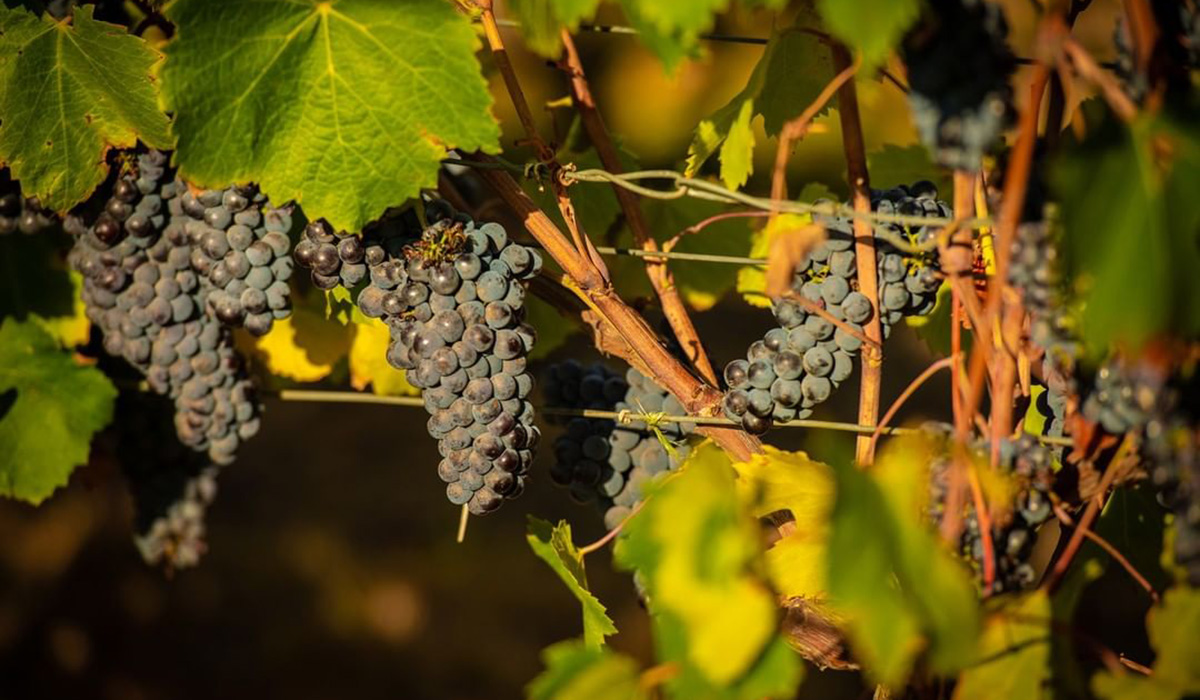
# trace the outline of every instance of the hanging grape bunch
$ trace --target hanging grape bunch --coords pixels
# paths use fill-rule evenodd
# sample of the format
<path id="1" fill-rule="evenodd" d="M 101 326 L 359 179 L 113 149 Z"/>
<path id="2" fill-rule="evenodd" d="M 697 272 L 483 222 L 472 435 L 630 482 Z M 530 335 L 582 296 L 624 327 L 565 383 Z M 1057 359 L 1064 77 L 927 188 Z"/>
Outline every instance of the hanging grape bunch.
<path id="1" fill-rule="evenodd" d="M 152 390 L 175 400 L 175 430 L 181 441 L 196 451 L 206 452 L 216 464 L 232 463 L 239 444 L 257 433 L 259 409 L 251 381 L 234 347 L 230 329 L 222 323 L 211 302 L 214 291 L 222 291 L 210 278 L 212 257 L 198 248 L 223 233 L 184 213 L 185 185 L 168 170 L 166 153 L 152 151 L 138 155 L 118 176 L 100 214 L 90 226 L 79 217 L 69 217 L 66 226 L 76 240 L 68 260 L 84 277 L 83 297 L 88 318 L 101 330 L 105 352 L 122 358 L 144 373 Z M 198 213 L 198 202 L 188 204 Z"/>
<path id="2" fill-rule="evenodd" d="M 175 436 L 169 406 L 168 400 L 148 393 L 130 392 L 119 397 L 111 433 L 115 442 L 114 452 L 129 483 L 135 508 L 135 542 L 145 561 L 151 565 L 165 564 L 174 570 L 196 566 L 205 550 L 205 511 L 215 498 L 218 468 L 201 454 L 186 447 Z"/>
<path id="3" fill-rule="evenodd" d="M 858 290 L 852 220 L 847 217 L 815 217 L 827 230 L 827 239 L 813 249 L 796 268 L 791 292 L 824 310 L 840 322 L 840 326 L 811 311 L 794 299 L 785 298 L 774 301 L 774 315 L 781 325 L 750 345 L 746 358 L 729 362 L 723 374 L 728 387 L 723 403 L 726 416 L 739 421 L 747 432 L 763 434 L 773 422 L 807 418 L 853 371 L 853 359 L 863 345 L 860 336 L 874 312 L 870 300 Z M 934 307 L 941 280 L 935 251 L 913 255 L 904 253 L 879 235 L 885 231 L 919 245 L 935 239 L 937 228 L 928 226 L 911 230 L 897 224 L 876 224 L 876 247 L 882 332 L 886 339 L 893 326 L 905 317 L 928 314 Z M 926 181 L 872 194 L 872 210 L 881 213 L 951 218 L 949 206 L 938 200 L 935 187 Z"/>
<path id="4" fill-rule="evenodd" d="M 26 198 L 22 196 L 20 185 L 11 179 L 7 170 L 1 170 L 0 175 L 0 235 L 7 235 L 18 231 L 28 236 L 56 229 L 59 224 L 59 218 L 52 212 L 44 209 L 37 198 Z"/>
<path id="5" fill-rule="evenodd" d="M 991 530 L 993 582 L 982 592 L 986 595 L 1031 588 L 1036 582 L 1035 570 L 1029 561 L 1037 536 L 1037 529 L 1052 517 L 1051 493 L 1054 482 L 1054 457 L 1051 449 L 1039 443 L 1033 435 L 1023 434 L 1014 440 L 1005 439 L 1000 446 L 999 472 L 1013 482 L 1016 494 L 1011 505 L 1011 511 L 999 518 L 993 517 Z M 946 442 L 953 431 L 949 426 L 937 425 L 926 428 L 934 439 L 943 443 L 939 456 L 930 467 L 930 501 L 927 512 L 932 522 L 939 526 L 944 516 L 953 463 Z M 983 540 L 977 514 L 968 500 L 963 513 L 963 527 L 959 542 L 959 552 L 971 563 L 981 578 L 985 569 Z M 987 442 L 972 445 L 971 459 L 986 461 L 989 447 Z"/>
<path id="6" fill-rule="evenodd" d="M 438 441 L 442 458 L 437 472 L 445 483 L 448 500 L 479 516 L 496 510 L 504 500 L 519 497 L 540 436 L 528 398 L 534 384 L 525 361 L 537 338 L 533 327 L 524 322 L 524 282 L 540 272 L 541 254 L 509 239 L 503 227 L 493 222 L 477 226 L 470 218 L 431 205 L 427 212 L 432 223 L 416 240 L 372 234 L 354 246 L 350 237 L 332 235 L 325 227 L 311 227 L 297 250 L 297 262 L 311 269 L 319 286 L 336 276 L 339 282 L 362 278 L 358 258 L 365 262 L 368 284 L 358 293 L 357 304 L 365 316 L 383 319 L 391 332 L 387 359 L 392 366 L 406 370 L 409 382 L 420 389 L 429 415 L 428 430 Z"/>
<path id="7" fill-rule="evenodd" d="M 939 164 L 956 169 L 977 170 L 1013 119 L 1011 80 L 1017 62 L 1007 43 L 1008 29 L 1001 6 L 985 0 L 933 0 L 927 13 L 905 40 L 903 54 L 908 71 L 910 108 L 921 139 Z"/>
<path id="8" fill-rule="evenodd" d="M 291 306 L 288 281 L 292 273 L 291 245 L 288 233 L 292 226 L 291 207 L 272 208 L 254 185 L 238 185 L 223 190 L 185 191 L 180 195 L 179 208 L 189 219 L 183 225 L 193 245 L 191 263 L 196 272 L 206 277 L 212 288 L 204 299 L 205 305 L 223 324 L 232 327 L 245 327 L 252 335 L 261 336 L 270 331 L 274 320 L 290 316 Z"/>
<path id="9" fill-rule="evenodd" d="M 691 423 L 658 422 L 653 428 L 640 418 L 619 424 L 613 419 L 576 417 L 565 421 L 565 432 L 554 441 L 554 464 L 549 473 L 556 484 L 567 488 L 576 500 L 583 503 L 594 501 L 602 512 L 606 528 L 613 529 L 628 516 L 642 497 L 641 487 L 648 479 L 678 466 L 691 450 L 687 440 L 695 428 Z M 543 395 L 552 405 L 571 408 L 626 412 L 632 417 L 641 414 L 681 415 L 687 413 L 679 401 L 632 367 L 623 378 L 599 362 L 585 368 L 575 361 L 569 360 L 548 368 L 543 384 Z"/>

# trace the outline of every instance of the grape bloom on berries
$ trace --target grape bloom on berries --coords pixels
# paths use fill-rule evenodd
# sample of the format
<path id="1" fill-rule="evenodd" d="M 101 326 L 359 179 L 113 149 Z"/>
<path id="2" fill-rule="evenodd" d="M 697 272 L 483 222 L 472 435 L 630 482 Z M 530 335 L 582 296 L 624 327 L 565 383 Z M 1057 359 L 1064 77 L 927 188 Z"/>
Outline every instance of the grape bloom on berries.
<path id="1" fill-rule="evenodd" d="M 724 413 L 752 434 L 764 434 L 774 422 L 808 418 L 852 372 L 854 359 L 862 345 L 863 330 L 876 312 L 869 298 L 858 290 L 856 258 L 853 242 L 853 226 L 849 217 L 817 217 L 827 230 L 827 239 L 814 248 L 796 268 L 790 295 L 774 300 L 773 312 L 780 325 L 749 346 L 746 358 L 732 361 L 725 367 L 724 378 L 727 388 L 723 402 Z M 929 241 L 937 234 L 933 226 L 911 230 L 892 224 L 878 224 L 876 232 L 879 316 L 884 337 L 888 337 L 893 326 L 907 316 L 928 314 L 934 307 L 941 282 L 936 253 L 906 255 L 878 234 L 884 230 L 918 244 Z M 872 207 L 876 212 L 937 217 L 951 217 L 950 207 L 937 199 L 936 189 L 926 181 L 911 186 L 872 192 Z"/>
<path id="2" fill-rule="evenodd" d="M 420 389 L 429 417 L 427 428 L 438 444 L 442 458 L 436 473 L 446 484 L 446 494 L 451 503 L 465 506 L 475 515 L 487 514 L 522 492 L 540 435 L 528 397 L 534 385 L 525 361 L 536 340 L 536 331 L 525 321 L 524 282 L 540 272 L 541 254 L 510 239 L 501 224 L 475 222 L 436 203 L 425 210 L 432 223 L 416 237 L 390 233 L 379 227 L 358 237 L 334 235 L 323 225 L 310 225 L 295 252 L 297 262 L 311 270 L 317 286 L 366 280 L 355 301 L 365 316 L 382 319 L 389 328 L 388 363 L 407 372 L 409 382 Z"/>

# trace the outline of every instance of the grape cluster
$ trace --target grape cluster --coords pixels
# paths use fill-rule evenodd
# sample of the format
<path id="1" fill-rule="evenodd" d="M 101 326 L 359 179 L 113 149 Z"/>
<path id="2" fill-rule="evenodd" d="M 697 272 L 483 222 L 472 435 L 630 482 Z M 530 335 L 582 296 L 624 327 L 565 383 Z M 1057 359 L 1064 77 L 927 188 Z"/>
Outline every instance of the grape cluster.
<path id="1" fill-rule="evenodd" d="M 23 198 L 19 183 L 10 179 L 7 171 L 0 171 L 0 235 L 6 235 L 19 231 L 24 234 L 31 235 L 58 229 L 59 219 L 54 213 L 43 208 L 37 198 Z"/>
<path id="2" fill-rule="evenodd" d="M 172 214 L 186 216 L 183 226 L 191 243 L 191 267 L 205 278 L 211 287 L 203 299 L 205 305 L 220 322 L 231 327 L 243 327 L 254 336 L 262 336 L 269 332 L 275 320 L 285 318 L 292 312 L 288 282 L 293 270 L 289 232 L 292 225 L 291 207 L 272 208 L 254 185 L 236 185 L 223 190 L 182 191 Z"/>
<path id="3" fill-rule="evenodd" d="M 791 292 L 816 305 L 843 324 L 842 328 L 789 297 L 774 301 L 774 315 L 780 324 L 751 345 L 745 358 L 728 363 L 723 374 L 728 387 L 723 403 L 726 415 L 740 422 L 745 430 L 758 435 L 768 430 L 773 422 L 807 418 L 853 371 L 853 358 L 863 344 L 859 336 L 875 311 L 869 299 L 858 290 L 852 221 L 845 217 L 817 217 L 827 230 L 827 239 L 810 252 L 796 268 Z M 909 231 L 897 225 L 880 224 L 875 228 L 881 321 L 884 338 L 904 317 L 927 314 L 933 309 L 941 282 L 936 254 L 906 255 L 878 235 L 885 229 L 919 244 L 931 240 L 937 233 L 932 226 Z M 949 207 L 938 199 L 934 186 L 922 181 L 912 186 L 872 193 L 872 207 L 877 212 L 952 217 Z"/>
<path id="4" fill-rule="evenodd" d="M 1051 494 L 1054 483 L 1054 454 L 1032 435 L 1023 434 L 1018 438 L 1001 442 L 999 468 L 1017 483 L 1017 495 L 1008 518 L 993 521 L 991 534 L 994 574 L 992 586 L 984 591 L 985 595 L 1030 588 L 1035 583 L 1036 573 L 1028 560 L 1036 541 L 1037 531 L 1052 515 Z M 943 450 L 940 457 L 930 466 L 930 493 L 929 516 L 936 524 L 944 517 L 952 464 L 948 450 Z M 968 501 L 963 518 L 963 530 L 960 541 L 960 552 L 982 576 L 984 553 L 981 529 L 973 505 Z M 929 433 L 945 441 L 951 432 L 949 426 L 928 426 Z M 987 460 L 988 444 L 983 443 L 973 446 L 973 459 Z"/>
<path id="5" fill-rule="evenodd" d="M 334 233 L 325 221 L 319 220 L 309 224 L 305 229 L 304 238 L 295 248 L 294 255 L 297 263 L 311 271 L 311 279 L 318 288 L 328 290 L 340 285 L 352 290 L 368 275 L 368 264 L 365 259 L 366 246 L 362 237 L 344 232 Z"/>
<path id="6" fill-rule="evenodd" d="M 1200 423 L 1196 422 L 1194 413 L 1182 412 L 1158 413 L 1147 423 L 1145 434 L 1145 453 L 1151 466 L 1151 477 L 1159 493 L 1160 501 L 1174 513 L 1174 556 L 1177 564 L 1185 568 L 1189 583 L 1194 586 L 1200 585 Z"/>
<path id="7" fill-rule="evenodd" d="M 567 488 L 578 502 L 596 502 L 603 514 L 606 528 L 613 529 L 626 518 L 642 497 L 641 485 L 660 473 L 676 468 L 691 450 L 687 439 L 695 427 L 689 423 L 658 422 L 653 428 L 643 420 L 635 418 L 624 424 L 611 419 L 573 418 L 566 422 L 565 431 L 554 442 L 555 463 L 550 476 L 559 485 Z M 641 414 L 683 415 L 685 410 L 678 400 L 635 369 L 630 368 L 623 378 L 598 362 L 586 368 L 571 360 L 549 367 L 543 382 L 543 392 L 548 402 L 559 407 L 626 412 L 632 417 Z"/>
<path id="8" fill-rule="evenodd" d="M 533 327 L 524 322 L 525 281 L 536 275 L 543 264 L 538 252 L 510 240 L 501 224 L 476 224 L 464 216 L 432 207 L 426 211 L 433 223 L 414 241 L 404 242 L 404 237 L 370 235 L 363 243 L 363 260 L 367 263 L 370 282 L 358 293 L 357 304 L 366 316 L 385 320 L 391 335 L 387 359 L 392 366 L 406 370 L 409 382 L 422 390 L 430 434 L 439 441 L 440 462 L 437 474 L 445 481 L 448 500 L 478 515 L 494 512 L 506 498 L 519 497 L 540 436 L 528 398 L 534 384 L 525 359 L 537 339 Z"/>
<path id="9" fill-rule="evenodd" d="M 183 443 L 194 450 L 204 452 L 217 464 L 230 464 L 239 444 L 255 434 L 259 428 L 258 407 L 251 382 L 234 347 L 231 333 L 206 302 L 218 288 L 204 272 L 199 272 L 193 265 L 199 243 L 193 239 L 194 219 L 183 212 L 184 185 L 168 170 L 166 154 L 152 151 L 138 155 L 132 167 L 118 177 L 102 212 L 90 226 L 74 216 L 67 219 L 66 227 L 76 239 L 68 260 L 84 277 L 83 293 L 88 318 L 102 333 L 105 352 L 123 358 L 144 374 L 151 389 L 175 400 L 175 430 Z"/>
<path id="10" fill-rule="evenodd" d="M 113 425 L 115 454 L 130 485 L 135 507 L 135 541 L 145 561 L 152 565 L 164 564 L 173 570 L 195 566 L 206 549 L 204 517 L 206 508 L 215 499 L 218 468 L 202 455 L 184 446 L 174 435 L 169 401 L 162 397 L 139 393 L 122 395 L 119 399 Z"/>
<path id="11" fill-rule="evenodd" d="M 1056 228 L 1049 221 L 1043 221 L 1021 224 L 1013 241 L 1008 272 L 1008 283 L 1021 294 L 1023 305 L 1031 316 L 1031 341 L 1046 352 L 1051 361 L 1061 368 L 1070 370 L 1081 350 L 1067 296 L 1064 292 Z"/>
<path id="12" fill-rule="evenodd" d="M 1011 123 L 1013 114 L 1010 80 L 1016 65 L 1015 58 L 1007 43 L 1008 28 L 1001 9 L 997 4 L 983 0 L 931 0 L 928 14 L 904 40 L 903 53 L 908 72 L 910 109 L 922 140 L 940 164 L 955 169 L 978 170 L 983 158 Z"/>

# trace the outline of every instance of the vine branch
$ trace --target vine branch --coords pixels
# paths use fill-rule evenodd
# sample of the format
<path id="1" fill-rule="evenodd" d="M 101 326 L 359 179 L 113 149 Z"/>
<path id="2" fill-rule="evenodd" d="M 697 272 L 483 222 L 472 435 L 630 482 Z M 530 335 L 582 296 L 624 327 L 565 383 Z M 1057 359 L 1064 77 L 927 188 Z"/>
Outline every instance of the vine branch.
<path id="1" fill-rule="evenodd" d="M 664 316 L 688 359 L 706 381 L 715 386 L 719 385 L 716 374 L 685 306 L 675 285 L 673 275 L 663 259 L 645 257 L 645 271 L 660 302 Z M 561 65 L 570 78 L 572 98 L 585 130 L 603 165 L 609 172 L 620 174 L 622 170 L 620 159 L 592 95 L 582 64 L 570 34 L 563 29 L 564 60 Z M 635 241 L 643 250 L 652 253 L 658 250 L 658 243 L 651 233 L 639 202 L 633 193 L 613 184 L 613 188 Z"/>

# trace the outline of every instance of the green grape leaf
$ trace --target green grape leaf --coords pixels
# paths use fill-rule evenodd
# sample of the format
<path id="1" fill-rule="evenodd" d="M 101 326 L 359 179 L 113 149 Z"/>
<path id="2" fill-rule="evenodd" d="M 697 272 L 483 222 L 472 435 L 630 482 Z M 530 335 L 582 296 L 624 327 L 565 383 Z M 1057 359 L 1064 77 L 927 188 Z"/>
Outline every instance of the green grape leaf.
<path id="1" fill-rule="evenodd" d="M 995 601 L 992 612 L 985 617 L 979 643 L 978 660 L 960 675 L 954 698 L 958 700 L 1049 700 L 1053 695 L 1050 688 L 1051 636 L 1052 611 L 1050 597 L 1040 590 L 1013 598 L 1003 597 Z"/>
<path id="2" fill-rule="evenodd" d="M 1112 700 L 1175 700 L 1200 693 L 1200 635 L 1195 634 L 1200 622 L 1200 590 L 1188 587 L 1177 587 L 1164 593 L 1161 604 L 1151 610 L 1147 618 L 1147 626 L 1150 642 L 1157 654 L 1152 674 L 1148 676 L 1136 676 L 1122 670 L 1118 672 L 1106 671 L 1094 676 L 1092 686 L 1097 696 Z"/>
<path id="3" fill-rule="evenodd" d="M 521 31 L 527 46 L 530 50 L 546 58 L 557 59 L 562 52 L 561 30 L 565 29 L 570 32 L 574 32 L 582 21 L 593 16 L 601 0 L 511 0 L 509 4 L 510 9 L 521 22 Z"/>
<path id="4" fill-rule="evenodd" d="M 527 540 L 533 552 L 550 566 L 582 605 L 583 617 L 584 645 L 590 648 L 600 648 L 604 643 L 605 637 L 616 633 L 617 629 L 607 614 L 604 607 L 588 588 L 582 555 L 572 541 L 570 524 L 562 520 L 552 527 L 548 522 L 529 515 L 527 530 Z"/>
<path id="5" fill-rule="evenodd" d="M 468 20 L 448 2 L 345 0 L 336 3 L 316 0 L 180 0 L 167 6 L 168 17 L 182 30 L 168 46 L 163 74 L 166 102 L 175 113 L 176 158 L 182 174 L 202 186 L 221 186 L 235 181 L 256 180 L 273 201 L 297 200 L 310 218 L 326 218 L 335 229 L 357 230 L 392 206 L 436 185 L 436 173 L 447 148 L 498 152 L 499 129 L 489 110 L 492 101 L 474 55 L 479 43 Z"/>
<path id="6" fill-rule="evenodd" d="M 817 96 L 831 77 L 829 55 L 816 36 L 797 27 L 792 27 L 771 37 L 744 88 L 725 105 L 699 123 L 689 148 L 685 171 L 687 175 L 694 176 L 709 158 L 720 151 L 722 178 L 729 189 L 738 189 L 752 170 L 751 158 L 756 141 L 751 126 L 754 116 L 762 114 L 767 135 L 777 135 L 785 122 L 799 115 Z M 823 114 L 833 105 L 831 100 L 816 116 Z M 735 157 L 735 163 L 725 164 L 726 157 Z M 729 138 L 736 140 L 732 147 L 728 143 Z"/>
<path id="7" fill-rule="evenodd" d="M 1115 343 L 1135 348 L 1160 332 L 1173 331 L 1184 337 L 1200 333 L 1200 276 L 1194 273 L 1200 266 L 1200 249 L 1196 244 L 1196 233 L 1200 228 L 1200 198 L 1195 196 L 1195 185 L 1200 179 L 1200 120 L 1195 117 L 1173 121 L 1168 117 L 1143 116 L 1127 128 L 1116 124 L 1101 125 L 1087 140 L 1071 149 L 1053 164 L 1051 179 L 1061 202 L 1068 264 L 1078 292 L 1085 301 L 1082 320 L 1083 339 L 1090 354 L 1099 356 Z"/>
<path id="8" fill-rule="evenodd" d="M 859 72 L 868 72 L 885 60 L 907 30 L 919 16 L 921 7 L 919 0 L 818 0 L 818 8 L 830 32 L 856 52 L 861 53 L 863 64 Z"/>
<path id="9" fill-rule="evenodd" d="M 61 234 L 48 234 L 0 236 L 0 318 L 14 318 L 22 320 L 32 316 L 48 319 L 73 315 L 78 294 L 71 277 L 71 273 L 61 259 L 61 251 L 68 243 Z"/>
<path id="10" fill-rule="evenodd" d="M 804 452 L 786 452 L 764 445 L 763 452 L 754 454 L 749 462 L 735 464 L 738 491 L 757 518 L 782 510 L 790 512 L 794 519 L 794 531 L 777 542 L 765 554 L 767 569 L 776 592 L 786 597 L 824 598 L 826 590 L 826 565 L 829 522 L 834 496 L 833 471 L 826 465 L 812 460 Z"/>
<path id="11" fill-rule="evenodd" d="M 949 172 L 933 163 L 928 150 L 920 142 L 906 146 L 886 144 L 880 149 L 867 154 L 867 162 L 872 187 L 882 189 L 903 185 L 909 185 L 922 180 L 932 181 L 937 189 L 940 199 L 951 200 L 953 191 L 952 182 Z"/>
<path id="12" fill-rule="evenodd" d="M 546 669 L 528 685 L 526 697 L 530 700 L 645 700 L 649 696 L 640 683 L 637 664 L 633 659 L 605 648 L 592 646 L 578 641 L 565 641 L 547 648 L 542 654 Z"/>
<path id="13" fill-rule="evenodd" d="M 23 10 L 0 7 L 0 164 L 8 164 L 14 178 L 20 180 L 25 196 L 37 196 L 49 209 L 64 211 L 87 198 L 108 174 L 105 156 L 108 149 L 133 147 L 139 140 L 158 149 L 171 147 L 167 116 L 159 109 L 154 71 L 161 56 L 140 39 L 118 26 L 94 20 L 92 5 L 77 5 L 70 22 L 58 22 L 48 15 L 40 18 Z"/>
<path id="14" fill-rule="evenodd" d="M 778 135 L 786 122 L 799 116 L 817 97 L 834 76 L 831 57 L 828 49 L 816 34 L 794 26 L 775 37 L 776 48 L 765 57 L 767 62 L 765 76 L 757 97 L 757 114 L 763 115 L 765 132 L 771 136 Z M 814 115 L 815 119 L 829 112 L 838 103 L 835 95 Z"/>
<path id="15" fill-rule="evenodd" d="M 667 683 L 677 697 L 715 697 L 752 698 L 793 693 L 801 673 L 797 658 L 778 637 L 775 597 L 756 575 L 762 548 L 754 518 L 740 503 L 730 458 L 711 442 L 697 447 L 677 471 L 642 487 L 645 497 L 641 510 L 627 521 L 614 553 L 620 567 L 637 571 L 646 587 L 661 661 L 680 665 L 678 674 Z"/>
<path id="16" fill-rule="evenodd" d="M 894 688 L 904 683 L 918 654 L 927 650 L 931 667 L 943 673 L 961 668 L 972 660 L 978 628 L 978 612 L 974 588 L 966 571 L 941 544 L 923 521 L 922 513 L 928 490 L 928 465 L 936 458 L 933 445 L 919 437 L 896 439 L 882 452 L 869 476 L 850 464 L 836 466 L 837 493 L 829 545 L 832 552 L 854 551 L 854 557 L 829 557 L 828 590 L 837 609 L 847 615 L 849 639 L 871 678 Z"/>
<path id="17" fill-rule="evenodd" d="M 0 494 L 37 505 L 66 482 L 73 469 L 87 461 L 92 435 L 110 422 L 117 393 L 109 379 L 96 368 L 80 366 L 53 338 L 33 322 L 20 322 L 8 317 L 0 328 Z"/>

